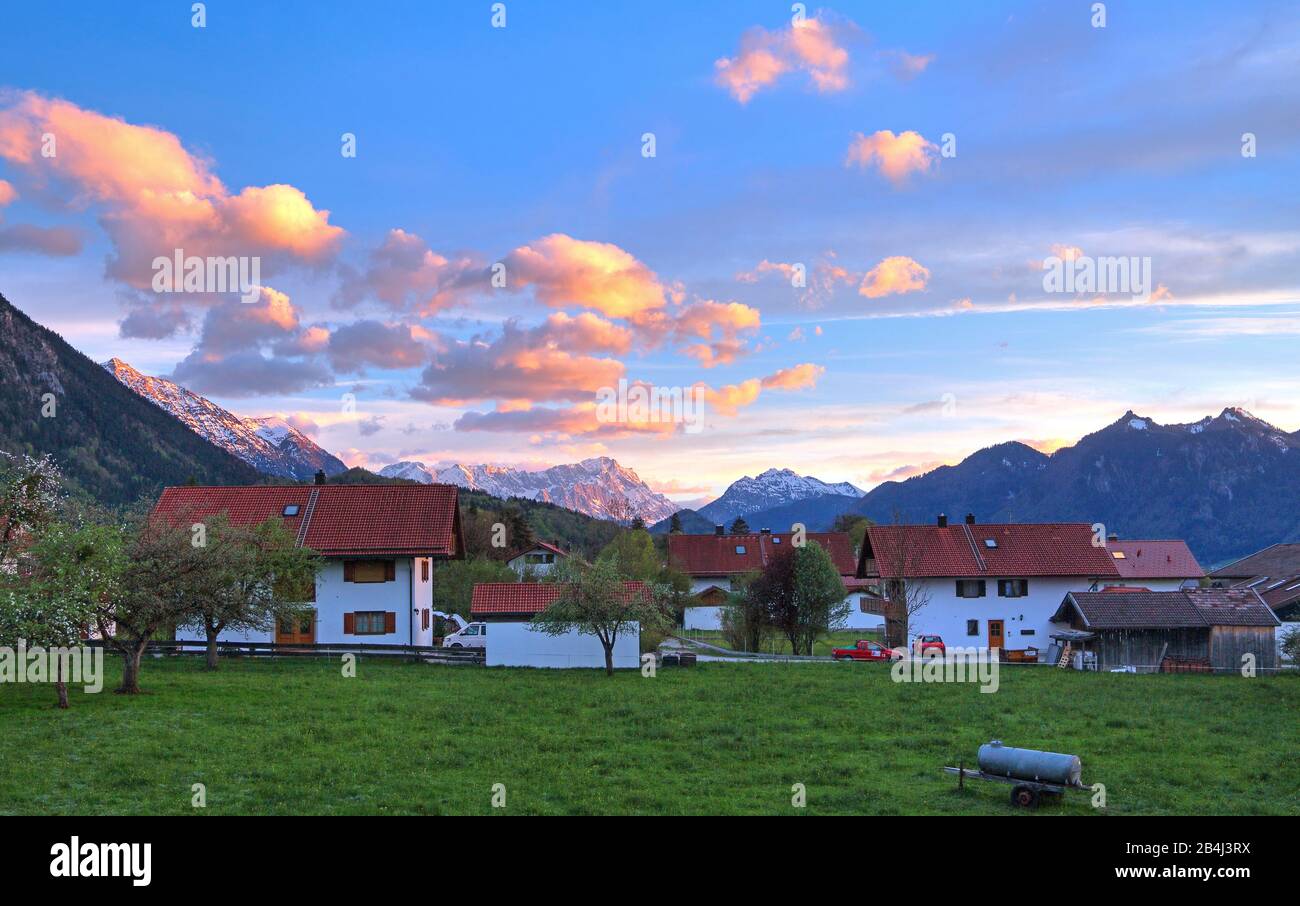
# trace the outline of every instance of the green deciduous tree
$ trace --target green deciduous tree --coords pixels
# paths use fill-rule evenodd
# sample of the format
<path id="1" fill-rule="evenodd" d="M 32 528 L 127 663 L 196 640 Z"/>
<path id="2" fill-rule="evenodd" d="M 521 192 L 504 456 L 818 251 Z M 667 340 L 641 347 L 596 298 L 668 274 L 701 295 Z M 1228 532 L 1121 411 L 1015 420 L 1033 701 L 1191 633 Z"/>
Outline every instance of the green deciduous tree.
<path id="1" fill-rule="evenodd" d="M 559 597 L 544 611 L 533 618 L 532 625 L 539 631 L 556 636 L 574 632 L 597 636 L 604 650 L 606 674 L 613 676 L 613 650 L 619 636 L 642 629 L 667 632 L 673 623 L 669 591 L 659 584 L 647 583 L 637 589 L 628 589 L 628 577 L 621 569 L 616 558 L 599 559 L 593 564 L 588 564 L 573 556 L 559 563 L 545 580 L 561 585 Z"/>
<path id="2" fill-rule="evenodd" d="M 461 560 L 451 560 L 439 565 L 434 578 L 434 594 L 436 609 L 456 613 L 469 621 L 474 584 L 485 583 L 516 582 L 520 578 L 506 563 L 480 554 Z"/>
<path id="3" fill-rule="evenodd" d="M 801 547 L 789 549 L 771 560 L 761 576 L 750 585 L 754 593 L 767 602 L 767 622 L 790 641 L 793 653 L 812 655 L 814 642 L 819 636 L 842 626 L 848 614 L 849 606 L 845 601 L 846 593 L 842 580 L 826 550 L 816 543 L 808 543 Z"/>

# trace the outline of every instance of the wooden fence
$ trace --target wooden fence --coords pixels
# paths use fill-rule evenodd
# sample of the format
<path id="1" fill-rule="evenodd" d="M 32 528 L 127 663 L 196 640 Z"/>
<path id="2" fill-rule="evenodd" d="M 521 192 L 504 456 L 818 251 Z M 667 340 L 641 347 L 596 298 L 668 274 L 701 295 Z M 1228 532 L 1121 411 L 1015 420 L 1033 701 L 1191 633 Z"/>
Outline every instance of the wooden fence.
<path id="1" fill-rule="evenodd" d="M 219 641 L 216 646 L 221 657 L 323 657 L 336 658 L 346 654 L 370 657 L 387 657 L 432 663 L 465 664 L 484 664 L 485 650 L 470 648 L 449 648 L 373 643 L 298 643 L 284 644 L 269 642 L 235 641 Z M 149 642 L 146 654 L 160 655 L 205 655 L 207 650 L 206 641 L 185 641 L 157 640 Z M 110 648 L 101 638 L 86 641 L 87 646 Z"/>

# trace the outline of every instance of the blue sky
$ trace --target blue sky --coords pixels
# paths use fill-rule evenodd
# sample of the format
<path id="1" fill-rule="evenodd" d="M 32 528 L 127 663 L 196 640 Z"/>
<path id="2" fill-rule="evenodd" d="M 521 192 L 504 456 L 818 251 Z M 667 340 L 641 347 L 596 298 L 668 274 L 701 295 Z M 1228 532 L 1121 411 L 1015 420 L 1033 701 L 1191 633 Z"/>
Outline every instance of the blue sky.
<path id="1" fill-rule="evenodd" d="M 6 11 L 10 41 L 1 78 L 0 210 L 0 293 L 98 360 L 117 354 L 145 372 L 171 376 L 243 415 L 286 414 L 351 463 L 378 467 L 399 458 L 538 466 L 607 453 L 684 502 L 715 493 L 739 475 L 777 466 L 868 486 L 1016 437 L 1051 450 L 1134 409 L 1162 421 L 1191 420 L 1239 404 L 1291 431 L 1300 427 L 1295 350 L 1300 279 L 1300 14 L 1289 3 L 1107 3 L 1105 28 L 1093 27 L 1092 3 L 841 3 L 808 9 L 798 24 L 788 3 L 506 4 L 506 28 L 492 28 L 490 3 L 207 3 L 207 27 L 192 28 L 188 3 L 101 5 L 49 2 Z M 257 254 L 267 262 L 264 301 L 246 308 L 215 294 L 162 298 L 150 293 L 142 264 L 185 240 L 194 254 Z M 714 401 L 698 434 L 593 424 L 589 399 L 615 375 L 663 386 L 705 385 Z M 1150 257 L 1153 294 L 1139 304 L 1118 293 L 1045 293 L 1041 262 L 1049 255 Z M 48 130 L 67 138 L 52 162 L 30 152 Z M 487 290 L 481 276 L 495 262 L 507 263 L 508 290 Z M 810 286 L 792 287 L 780 267 L 802 263 Z M 340 155 L 342 133 L 356 135 L 356 158 Z M 1245 132 L 1256 136 L 1256 156 L 1242 156 Z M 654 133 L 655 157 L 643 157 L 643 134 Z M 402 269 L 427 252 L 423 270 Z"/>

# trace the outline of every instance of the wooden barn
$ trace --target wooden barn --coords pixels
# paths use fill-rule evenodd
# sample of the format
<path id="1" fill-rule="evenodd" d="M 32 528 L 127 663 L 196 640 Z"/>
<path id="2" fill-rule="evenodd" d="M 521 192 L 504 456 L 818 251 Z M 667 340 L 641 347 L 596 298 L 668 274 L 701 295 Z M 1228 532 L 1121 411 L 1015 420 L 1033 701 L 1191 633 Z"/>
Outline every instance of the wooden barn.
<path id="1" fill-rule="evenodd" d="M 1100 670 L 1132 666 L 1139 672 L 1173 671 L 1240 672 L 1244 654 L 1254 654 L 1256 670 L 1277 668 L 1275 630 L 1280 621 L 1254 590 L 1209 588 L 1154 592 L 1143 589 L 1108 589 L 1097 592 L 1068 592 L 1053 618 L 1054 623 L 1069 625 L 1072 648 L 1092 653 Z"/>

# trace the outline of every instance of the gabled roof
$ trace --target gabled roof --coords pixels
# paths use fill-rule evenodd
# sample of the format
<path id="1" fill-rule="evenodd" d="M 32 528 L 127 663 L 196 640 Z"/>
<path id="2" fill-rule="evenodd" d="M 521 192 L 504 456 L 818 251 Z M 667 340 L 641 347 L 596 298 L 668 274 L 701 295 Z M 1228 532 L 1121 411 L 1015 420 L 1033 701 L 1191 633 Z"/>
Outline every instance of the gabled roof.
<path id="1" fill-rule="evenodd" d="M 1241 583 L 1233 587 L 1248 587 L 1257 592 L 1264 601 L 1276 612 L 1289 608 L 1300 600 L 1300 575 L 1281 577 L 1263 577 L 1262 581 L 1256 582 Z"/>
<path id="2" fill-rule="evenodd" d="M 884 525 L 868 527 L 858 565 L 858 576 L 892 578 L 1079 576 L 1108 577 L 1120 576 L 1113 559 L 1104 547 L 1093 546 L 1094 533 L 1090 524 L 1078 523 L 1011 524 L 975 524 L 963 523 L 947 525 Z"/>
<path id="3" fill-rule="evenodd" d="M 1052 618 L 1052 622 L 1068 622 L 1072 610 L 1078 613 L 1084 626 L 1092 630 L 1161 628 L 1206 628 L 1212 626 L 1251 626 L 1270 627 L 1279 625 L 1277 618 L 1255 592 L 1241 589 L 1186 589 L 1165 592 L 1134 591 L 1070 592 Z"/>
<path id="4" fill-rule="evenodd" d="M 1210 573 L 1211 578 L 1235 578 L 1242 579 L 1259 576 L 1280 576 L 1300 575 L 1300 542 L 1275 544 L 1260 551 L 1215 570 Z"/>
<path id="5" fill-rule="evenodd" d="M 507 561 L 513 560 L 525 554 L 537 551 L 544 551 L 553 553 L 560 557 L 567 557 L 568 553 L 555 545 L 545 541 L 537 541 L 532 544 L 521 548 L 514 553 L 507 557 Z"/>
<path id="6" fill-rule="evenodd" d="M 1128 579 L 1154 579 L 1201 578 L 1204 572 L 1185 542 L 1180 540 L 1110 540 L 1106 546 L 1121 577 Z"/>
<path id="7" fill-rule="evenodd" d="M 473 586 L 470 616 L 496 616 L 509 615 L 530 617 L 543 611 L 559 597 L 564 585 L 557 583 L 518 582 L 514 583 L 478 583 Z M 624 582 L 624 601 L 638 594 L 645 594 L 646 588 L 645 583 L 640 581 Z"/>
<path id="8" fill-rule="evenodd" d="M 425 556 L 459 558 L 463 555 L 457 492 L 455 485 L 323 485 L 280 487 L 242 486 L 165 488 L 152 513 L 161 516 L 199 520 L 225 512 L 233 525 L 248 526 L 278 517 L 295 536 L 299 545 L 326 556 Z M 286 507 L 297 507 L 295 515 L 285 515 Z"/>
<path id="9" fill-rule="evenodd" d="M 715 534 L 669 534 L 667 538 L 669 565 L 690 576 L 726 576 L 761 570 L 778 554 L 791 548 L 793 534 L 775 533 Z M 855 574 L 855 561 L 853 549 L 848 533 L 806 533 L 805 540 L 817 543 L 827 550 L 837 570 L 842 576 Z"/>

